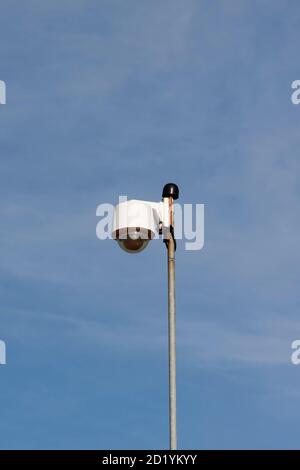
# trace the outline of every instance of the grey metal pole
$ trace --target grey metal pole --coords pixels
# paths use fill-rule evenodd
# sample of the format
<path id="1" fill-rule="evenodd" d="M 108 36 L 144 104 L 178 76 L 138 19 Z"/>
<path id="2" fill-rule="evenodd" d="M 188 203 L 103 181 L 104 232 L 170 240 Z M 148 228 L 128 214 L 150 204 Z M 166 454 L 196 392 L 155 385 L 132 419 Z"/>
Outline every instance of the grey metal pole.
<path id="1" fill-rule="evenodd" d="M 177 435 L 176 402 L 176 315 L 175 292 L 175 241 L 172 235 L 171 235 L 168 241 L 168 320 L 168 328 L 169 350 L 169 425 L 170 447 L 171 450 L 177 450 Z M 170 198 L 171 220 L 171 224 L 173 227 L 173 199 Z"/>

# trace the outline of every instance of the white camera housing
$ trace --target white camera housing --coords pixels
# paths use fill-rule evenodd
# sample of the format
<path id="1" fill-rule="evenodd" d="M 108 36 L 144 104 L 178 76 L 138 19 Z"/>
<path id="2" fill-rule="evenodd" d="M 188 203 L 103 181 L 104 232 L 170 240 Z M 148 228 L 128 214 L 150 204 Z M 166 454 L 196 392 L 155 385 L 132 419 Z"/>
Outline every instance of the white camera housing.
<path id="1" fill-rule="evenodd" d="M 137 253 L 143 251 L 151 240 L 159 230 L 163 231 L 169 228 L 170 223 L 169 202 L 168 198 L 164 198 L 162 202 L 153 202 L 138 200 L 129 200 L 122 202 L 115 207 L 113 222 L 112 237 L 117 240 L 120 247 L 127 252 L 132 253 Z"/>

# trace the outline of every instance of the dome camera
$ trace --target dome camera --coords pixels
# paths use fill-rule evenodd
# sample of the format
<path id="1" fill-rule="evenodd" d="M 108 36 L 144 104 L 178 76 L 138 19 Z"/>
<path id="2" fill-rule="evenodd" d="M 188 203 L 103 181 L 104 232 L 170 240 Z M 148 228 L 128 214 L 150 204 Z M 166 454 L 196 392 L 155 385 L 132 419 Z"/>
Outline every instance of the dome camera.
<path id="1" fill-rule="evenodd" d="M 132 227 L 127 229 L 121 230 L 116 231 L 116 238 L 119 245 L 123 250 L 129 253 L 137 253 L 143 251 L 147 246 L 149 242 L 152 238 L 152 233 L 150 230 L 142 229 L 139 227 Z"/>
<path id="2" fill-rule="evenodd" d="M 137 253 L 143 251 L 147 246 L 150 240 L 154 238 L 158 225 L 158 221 L 152 204 L 144 201 L 130 200 L 119 204 L 115 207 L 113 225 L 112 237 L 117 240 L 120 247 L 125 251 L 129 253 Z"/>

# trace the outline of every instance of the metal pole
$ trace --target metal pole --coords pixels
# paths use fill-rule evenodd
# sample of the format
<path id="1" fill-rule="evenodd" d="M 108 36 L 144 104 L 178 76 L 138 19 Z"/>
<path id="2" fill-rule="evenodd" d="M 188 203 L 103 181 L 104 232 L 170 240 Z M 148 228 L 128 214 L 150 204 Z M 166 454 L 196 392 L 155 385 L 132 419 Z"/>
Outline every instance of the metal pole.
<path id="1" fill-rule="evenodd" d="M 176 316 L 175 293 L 175 241 L 172 234 L 170 234 L 167 247 L 168 247 L 168 327 L 169 349 L 169 425 L 170 447 L 171 450 L 177 450 L 177 434 L 176 411 Z M 173 199 L 170 198 L 171 225 L 173 226 Z"/>

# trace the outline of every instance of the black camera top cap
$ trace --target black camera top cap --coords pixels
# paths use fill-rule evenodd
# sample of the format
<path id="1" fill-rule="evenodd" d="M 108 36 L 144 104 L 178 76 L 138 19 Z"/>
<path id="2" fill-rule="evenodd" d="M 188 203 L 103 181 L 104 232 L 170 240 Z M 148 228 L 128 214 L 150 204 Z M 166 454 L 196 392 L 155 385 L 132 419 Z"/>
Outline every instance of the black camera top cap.
<path id="1" fill-rule="evenodd" d="M 167 198 L 171 197 L 175 200 L 179 198 L 179 190 L 178 186 L 174 183 L 169 183 L 164 186 L 162 196 L 163 198 Z"/>

